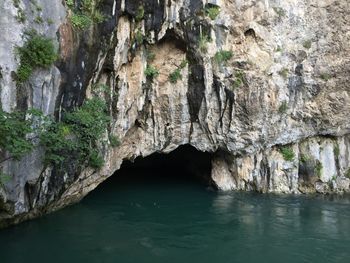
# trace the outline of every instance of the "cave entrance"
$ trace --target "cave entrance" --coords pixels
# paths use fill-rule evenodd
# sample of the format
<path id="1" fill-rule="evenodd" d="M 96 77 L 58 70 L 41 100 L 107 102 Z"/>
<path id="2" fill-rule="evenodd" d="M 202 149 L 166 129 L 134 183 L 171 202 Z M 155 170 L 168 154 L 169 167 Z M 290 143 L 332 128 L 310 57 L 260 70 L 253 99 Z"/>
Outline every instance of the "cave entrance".
<path id="1" fill-rule="evenodd" d="M 212 155 L 207 152 L 202 152 L 189 145 L 183 145 L 185 146 L 180 146 L 175 150 L 167 154 L 155 153 L 146 157 L 139 157 L 134 160 L 134 162 L 128 161 L 124 161 L 120 169 L 116 172 L 100 186 L 100 188 L 108 184 L 110 188 L 112 184 L 125 185 L 141 184 L 148 185 L 146 184 L 169 183 L 181 184 L 190 183 L 198 183 L 206 187 L 212 187 L 211 172 L 211 163 Z"/>

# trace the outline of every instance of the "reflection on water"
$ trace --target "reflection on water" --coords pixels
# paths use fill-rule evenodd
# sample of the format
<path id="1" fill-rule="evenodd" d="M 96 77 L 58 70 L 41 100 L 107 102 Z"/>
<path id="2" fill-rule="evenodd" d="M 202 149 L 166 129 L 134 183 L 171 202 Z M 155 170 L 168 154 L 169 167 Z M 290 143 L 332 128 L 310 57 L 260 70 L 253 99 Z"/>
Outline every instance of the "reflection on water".
<path id="1" fill-rule="evenodd" d="M 99 188 L 79 204 L 42 218 L 0 231 L 0 248 L 1 262 L 39 262 L 45 259 L 50 262 L 192 262 L 286 262 L 350 262 L 350 203 L 348 197 L 316 197 L 265 195 L 250 193 L 235 193 L 227 194 L 208 191 L 198 183 L 190 181 L 164 180 L 156 179 L 158 181 L 146 180 L 138 182 L 132 181 L 112 181 Z"/>

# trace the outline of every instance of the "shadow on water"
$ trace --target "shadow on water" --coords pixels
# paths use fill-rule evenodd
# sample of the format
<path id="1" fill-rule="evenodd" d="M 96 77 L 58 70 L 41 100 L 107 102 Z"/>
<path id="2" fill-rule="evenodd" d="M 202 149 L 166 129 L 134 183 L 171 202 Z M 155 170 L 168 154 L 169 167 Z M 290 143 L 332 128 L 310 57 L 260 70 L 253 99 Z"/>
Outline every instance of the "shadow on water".
<path id="1" fill-rule="evenodd" d="M 0 252 L 1 262 L 121 262 L 148 262 L 152 263 L 177 262 L 275 262 L 350 262 L 350 203 L 348 197 L 315 197 L 266 195 L 250 193 L 222 193 L 208 190 L 208 180 L 210 172 L 210 154 L 201 153 L 190 147 L 183 147 L 168 155 L 156 154 L 143 159 L 138 159 L 133 163 L 125 163 L 121 170 L 103 183 L 80 203 L 39 219 L 0 231 Z"/>

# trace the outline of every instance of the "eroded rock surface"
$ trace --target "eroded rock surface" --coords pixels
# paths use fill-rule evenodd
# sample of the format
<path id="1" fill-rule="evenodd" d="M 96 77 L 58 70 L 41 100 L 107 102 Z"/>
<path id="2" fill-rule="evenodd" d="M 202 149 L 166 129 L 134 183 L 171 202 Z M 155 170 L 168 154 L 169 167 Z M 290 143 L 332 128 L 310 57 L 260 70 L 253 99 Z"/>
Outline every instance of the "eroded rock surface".
<path id="1" fill-rule="evenodd" d="M 140 1 L 100 0 L 100 8 L 109 19 L 82 32 L 73 29 L 61 0 L 38 0 L 52 20 L 50 25 L 35 25 L 32 15 L 28 12 L 29 20 L 23 24 L 15 20 L 16 9 L 10 0 L 0 2 L 0 75 L 1 107 L 7 111 L 29 107 L 41 108 L 45 114 L 54 114 L 59 118 L 61 111 L 81 104 L 85 97 L 99 96 L 108 102 L 112 122 L 109 132 L 118 136 L 121 142 L 120 147 L 104 149 L 105 166 L 99 171 L 88 169 L 78 171 L 71 167 L 63 174 L 41 164 L 43 152 L 39 148 L 19 162 L 7 161 L 2 169 L 13 177 L 0 191 L 0 225 L 7 225 L 54 210 L 79 200 L 117 170 L 124 160 L 149 155 L 155 152 L 169 153 L 180 145 L 189 144 L 200 150 L 212 153 L 212 180 L 218 188 L 224 190 L 252 190 L 262 192 L 295 193 L 338 193 L 349 192 L 350 174 L 350 123 L 348 118 L 350 113 L 350 20 L 350 3 L 345 0 L 288 0 L 284 1 L 192 0 L 146 0 Z M 14 50 L 15 46 L 21 45 L 23 31 L 34 25 L 41 33 L 54 37 L 62 58 L 50 69 L 37 71 L 25 86 L 25 97 L 10 75 L 18 66 Z M 175 83 L 169 82 L 169 74 L 177 70 L 185 59 L 189 62 L 180 70 L 181 78 Z M 233 55 L 228 61 L 218 61 L 214 56 L 221 50 L 232 51 Z M 219 15 L 213 20 L 205 14 L 205 7 L 220 6 Z M 148 64 L 157 68 L 160 74 L 152 80 L 144 74 Z M 105 83 L 111 90 L 101 92 L 93 89 L 95 83 Z M 286 146 L 293 156 L 289 161 L 282 153 L 281 148 Z M 143 19 L 135 21 L 140 5 L 144 8 Z M 21 5 L 29 4 L 24 0 Z"/>

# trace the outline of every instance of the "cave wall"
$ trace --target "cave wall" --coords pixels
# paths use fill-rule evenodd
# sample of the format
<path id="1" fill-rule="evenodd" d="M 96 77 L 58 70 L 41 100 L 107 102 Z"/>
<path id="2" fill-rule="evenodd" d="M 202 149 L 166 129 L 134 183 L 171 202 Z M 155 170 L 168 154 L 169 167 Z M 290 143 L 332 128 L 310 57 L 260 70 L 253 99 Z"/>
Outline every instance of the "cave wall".
<path id="1" fill-rule="evenodd" d="M 52 24 L 36 24 L 34 14 L 30 14 L 29 1 L 24 0 L 19 3 L 27 13 L 26 23 L 19 23 L 15 18 L 17 10 L 11 0 L 0 2 L 0 75 L 1 107 L 6 111 L 34 107 L 59 119 L 62 110 L 68 110 L 95 95 L 107 100 L 112 121 L 109 132 L 118 136 L 121 142 L 120 146 L 103 150 L 105 166 L 99 171 L 88 168 L 80 171 L 71 166 L 65 173 L 59 173 L 50 167 L 44 167 L 41 162 L 44 152 L 39 148 L 27 155 L 19 162 L 9 161 L 2 164 L 2 169 L 13 177 L 0 191 L 0 225 L 6 225 L 49 212 L 79 200 L 117 170 L 125 159 L 132 160 L 139 156 L 147 156 L 155 152 L 167 153 L 184 144 L 190 144 L 199 150 L 214 153 L 212 176 L 218 188 L 224 190 L 253 190 L 263 192 L 306 193 L 312 192 L 337 193 L 349 191 L 349 136 L 350 124 L 348 117 L 350 113 L 349 62 L 350 37 L 349 4 L 347 0 L 289 0 L 285 1 L 193 0 L 146 0 L 140 1 L 100 0 L 100 9 L 109 19 L 79 32 L 70 23 L 68 10 L 62 0 L 37 0 L 43 8 L 43 16 L 52 18 Z M 24 87 L 19 88 L 11 76 L 18 66 L 14 48 L 23 44 L 22 32 L 31 27 L 54 39 L 60 53 L 60 58 L 55 65 L 48 69 L 36 71 Z M 175 84 L 168 81 L 169 74 L 178 68 L 184 58 L 189 62 L 181 71 L 181 78 Z M 219 50 L 231 50 L 234 56 L 224 63 L 218 63 L 214 57 Z M 203 11 L 208 4 L 220 6 L 220 13 L 213 21 Z M 159 75 L 152 81 L 144 74 L 148 64 L 159 69 Z M 293 160 L 287 161 L 280 152 L 284 144 L 294 152 Z M 92 88 L 95 83 L 105 83 L 111 90 L 97 94 Z M 142 21 L 135 20 L 140 5 L 145 8 Z M 207 35 L 206 51 L 199 49 L 199 43 Z M 135 41 L 138 31 L 143 35 L 142 44 Z M 147 55 L 154 52 L 155 58 L 147 63 Z"/>

